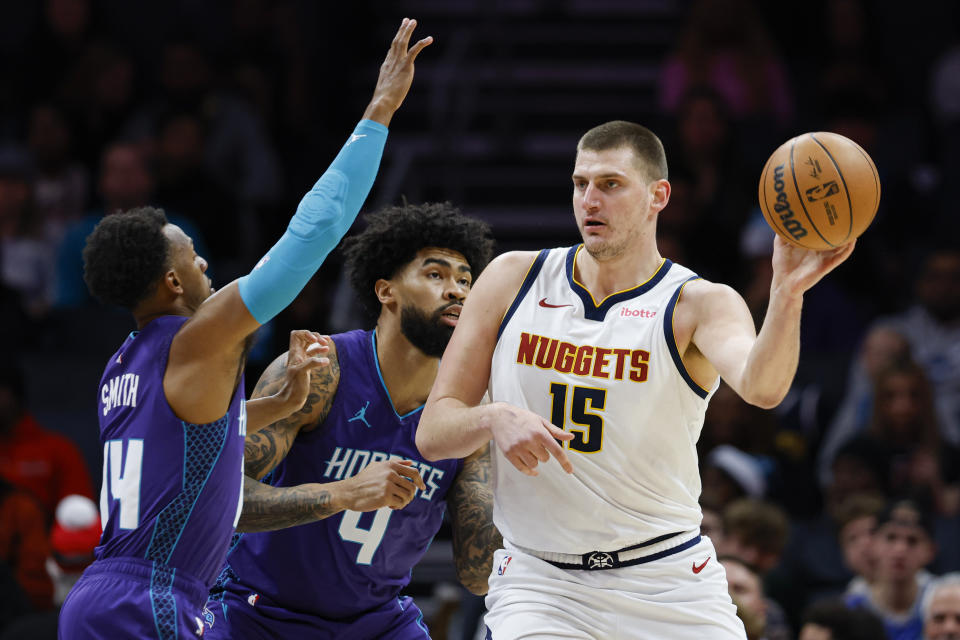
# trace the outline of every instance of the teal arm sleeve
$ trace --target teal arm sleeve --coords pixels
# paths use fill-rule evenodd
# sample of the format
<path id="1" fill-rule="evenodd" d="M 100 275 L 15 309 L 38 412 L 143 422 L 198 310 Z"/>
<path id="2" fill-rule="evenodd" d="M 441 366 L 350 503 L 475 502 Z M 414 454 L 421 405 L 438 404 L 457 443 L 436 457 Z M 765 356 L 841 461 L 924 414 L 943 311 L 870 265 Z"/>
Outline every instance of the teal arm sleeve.
<path id="1" fill-rule="evenodd" d="M 369 120 L 362 120 L 328 169 L 301 201 L 284 234 L 249 274 L 240 278 L 238 282 L 241 298 L 258 323 L 264 324 L 291 303 L 352 225 L 372 186 L 378 170 L 387 135 L 387 127 Z"/>

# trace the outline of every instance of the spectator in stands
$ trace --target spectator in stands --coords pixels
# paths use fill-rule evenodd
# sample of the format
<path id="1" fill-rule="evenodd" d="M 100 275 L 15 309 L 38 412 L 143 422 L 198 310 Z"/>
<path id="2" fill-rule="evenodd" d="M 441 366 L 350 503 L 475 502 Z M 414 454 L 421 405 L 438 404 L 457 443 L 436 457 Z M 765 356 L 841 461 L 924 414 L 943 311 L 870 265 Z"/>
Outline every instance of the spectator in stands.
<path id="1" fill-rule="evenodd" d="M 94 502 L 86 496 L 72 494 L 61 500 L 57 507 L 54 524 L 50 533 L 50 544 L 51 554 L 46 563 L 46 567 L 54 585 L 53 603 L 57 606 L 62 605 L 69 591 L 79 578 L 85 568 L 95 560 L 94 550 L 99 543 L 102 532 L 100 512 Z"/>
<path id="2" fill-rule="evenodd" d="M 960 573 L 949 573 L 935 580 L 929 585 L 923 599 L 921 608 L 924 622 L 924 640 L 960 640 Z"/>
<path id="3" fill-rule="evenodd" d="M 35 210 L 43 224 L 45 236 L 55 243 L 60 239 L 66 225 L 79 219 L 85 208 L 88 189 L 88 178 L 86 170 L 72 155 L 73 132 L 63 109 L 51 103 L 42 103 L 35 106 L 30 112 L 27 137 L 28 146 L 36 167 L 34 186 Z"/>
<path id="4" fill-rule="evenodd" d="M 819 479 L 824 487 L 830 480 L 830 466 L 838 448 L 845 442 L 864 432 L 872 420 L 874 397 L 874 388 L 881 372 L 899 361 L 910 359 L 910 346 L 905 337 L 888 326 L 880 325 L 871 329 L 864 338 L 857 354 L 850 367 L 845 395 L 824 437 L 818 461 Z"/>
<path id="5" fill-rule="evenodd" d="M 667 112 L 674 112 L 689 87 L 707 85 L 722 96 L 729 110 L 739 120 L 772 121 L 782 128 L 790 123 L 794 112 L 793 99 L 786 68 L 775 50 L 772 37 L 754 4 L 746 0 L 699 0 L 692 7 L 677 50 L 667 59 L 661 70 L 660 81 L 660 105 Z"/>
<path id="6" fill-rule="evenodd" d="M 889 637 L 898 640 L 921 640 L 923 623 L 920 604 L 932 576 L 923 569 L 934 557 L 933 527 L 930 515 L 916 501 L 899 499 L 890 502 L 878 518 L 878 525 L 873 536 L 873 554 L 876 559 L 876 568 L 873 582 L 865 593 L 848 594 L 845 598 L 846 605 L 852 609 L 865 608 L 874 612 L 882 619 Z"/>
<path id="7" fill-rule="evenodd" d="M 877 518 L 884 508 L 885 500 L 880 493 L 860 493 L 852 495 L 839 505 L 836 515 L 839 542 L 842 549 L 844 564 L 855 575 L 846 588 L 845 595 L 866 593 L 873 581 L 876 568 L 876 559 L 873 553 L 873 533 L 877 526 Z"/>
<path id="8" fill-rule="evenodd" d="M 215 72 L 208 57 L 198 44 L 182 38 L 174 38 L 165 43 L 162 53 L 158 97 L 133 116 L 126 133 L 138 137 L 159 137 L 164 117 L 173 111 L 189 111 L 203 115 L 205 132 L 203 156 L 207 169 L 216 177 L 224 191 L 235 195 L 242 203 L 257 206 L 275 202 L 280 195 L 281 177 L 277 155 L 261 123 L 248 105 L 231 93 L 220 90 L 212 80 Z"/>
<path id="9" fill-rule="evenodd" d="M 207 239 L 212 263 L 219 266 L 218 277 L 228 281 L 238 276 L 248 261 L 242 253 L 245 225 L 233 195 L 219 186 L 204 163 L 204 147 L 207 134 L 204 122 L 197 114 L 190 111 L 174 111 L 163 116 L 158 125 L 154 171 L 156 182 L 155 200 L 167 211 L 175 211 L 196 223 L 203 237 Z"/>
<path id="10" fill-rule="evenodd" d="M 90 212 L 67 229 L 57 251 L 56 266 L 57 291 L 55 305 L 61 308 L 71 308 L 88 305 L 93 302 L 83 278 L 83 267 L 82 252 L 86 239 L 103 216 L 137 207 L 155 204 L 154 199 L 155 180 L 145 145 L 126 142 L 118 142 L 108 146 L 103 152 L 98 185 L 103 207 Z M 208 256 L 202 234 L 190 220 L 168 210 L 167 219 L 178 226 L 193 239 L 198 252 Z"/>
<path id="11" fill-rule="evenodd" d="M 876 384 L 873 417 L 868 433 L 886 452 L 889 464 L 886 476 L 892 494 L 920 496 L 931 504 L 937 515 L 952 516 L 960 512 L 960 489 L 955 469 L 948 469 L 958 456 L 957 449 L 944 441 L 939 428 L 929 383 L 925 374 L 916 363 L 908 361 L 897 363 L 879 373 Z"/>
<path id="12" fill-rule="evenodd" d="M 96 40 L 85 45 L 82 52 L 67 66 L 68 70 L 57 94 L 76 122 L 76 144 L 78 157 L 88 166 L 92 166 L 97 162 L 103 146 L 107 142 L 121 137 L 123 125 L 137 104 L 136 88 L 137 68 L 131 55 L 123 48 L 108 40 Z"/>
<path id="13" fill-rule="evenodd" d="M 783 509 L 768 501 L 752 498 L 742 498 L 728 504 L 723 511 L 723 544 L 717 547 L 718 553 L 735 556 L 752 565 L 763 575 L 778 564 L 789 535 L 789 521 Z"/>
<path id="14" fill-rule="evenodd" d="M 844 563 L 844 556 L 837 537 L 840 508 L 851 496 L 865 492 L 875 492 L 886 496 L 884 450 L 871 440 L 860 438 L 849 442 L 841 448 L 834 460 L 832 482 L 824 489 L 824 508 L 815 516 L 796 520 L 792 523 L 790 539 L 781 564 L 767 576 L 768 593 L 786 608 L 791 620 L 798 620 L 805 606 L 819 599 L 841 595 L 854 576 Z"/>
<path id="15" fill-rule="evenodd" d="M 34 172 L 27 156 L 23 151 L 10 147 L 0 150 L 0 281 L 21 293 L 26 312 L 35 319 L 43 316 L 49 306 L 53 288 L 52 247 L 43 234 L 42 225 L 35 212 L 33 186 Z"/>
<path id="16" fill-rule="evenodd" d="M 49 553 L 49 544 L 47 534 L 47 517 L 37 501 L 28 493 L 0 478 L 0 563 L 7 564 L 34 611 L 43 611 L 51 608 L 53 587 L 45 568 L 45 563 Z"/>
<path id="17" fill-rule="evenodd" d="M 875 615 L 866 609 L 857 609 L 852 611 L 844 605 L 843 601 L 838 599 L 826 599 L 813 604 L 805 611 L 798 640 L 879 640 L 887 636 L 882 621 Z"/>
<path id="18" fill-rule="evenodd" d="M 701 498 L 715 505 L 721 510 L 734 500 L 743 497 L 763 498 L 767 488 L 767 480 L 762 464 L 753 456 L 731 445 L 721 445 L 714 448 L 706 458 L 702 472 L 702 489 Z"/>
<path id="19" fill-rule="evenodd" d="M 757 637 L 769 640 L 790 640 L 792 636 L 781 608 L 773 601 L 766 597 L 763 587 L 762 577 L 756 567 L 736 556 L 721 554 L 717 558 L 725 570 L 730 595 L 738 607 L 738 614 L 745 623 L 749 620 L 757 632 Z M 745 615 L 741 615 L 741 607 Z"/>
<path id="20" fill-rule="evenodd" d="M 58 623 L 59 609 L 70 590 L 82 573 L 94 561 L 94 551 L 99 542 L 101 531 L 100 514 L 94 502 L 85 496 L 71 495 L 61 500 L 57 507 L 55 521 L 49 537 L 50 556 L 46 558 L 46 570 L 53 584 L 53 609 L 34 613 L 20 617 L 6 628 L 0 636 L 0 640 L 56 640 L 58 636 Z"/>
<path id="21" fill-rule="evenodd" d="M 719 554 L 736 558 L 753 569 L 758 574 L 765 593 L 767 592 L 764 582 L 767 575 L 779 562 L 789 534 L 789 522 L 784 511 L 774 503 L 754 498 L 741 498 L 730 503 L 723 511 L 723 525 L 724 535 L 722 543 L 716 547 Z M 793 638 L 784 610 L 776 601 L 766 597 L 765 616 L 765 637 L 771 640 Z"/>
<path id="22" fill-rule="evenodd" d="M 942 434 L 947 441 L 954 444 L 960 443 L 960 248 L 955 244 L 931 250 L 923 261 L 915 287 L 915 304 L 902 314 L 886 319 L 886 324 L 906 338 L 916 361 L 924 370 L 932 385 L 934 400 Z"/>
<path id="23" fill-rule="evenodd" d="M 19 369 L 6 364 L 0 371 L 0 477 L 35 497 L 44 511 L 46 522 L 51 522 L 58 502 L 67 495 L 79 494 L 92 499 L 93 495 L 90 476 L 86 465 L 76 445 L 64 436 L 48 430 L 39 424 L 27 409 L 23 374 Z"/>
<path id="24" fill-rule="evenodd" d="M 687 189 L 687 216 L 682 220 L 674 216 L 674 192 L 667 213 L 657 224 L 682 235 L 687 250 L 695 259 L 694 267 L 703 277 L 728 282 L 736 282 L 740 265 L 733 255 L 721 261 L 711 257 L 713 243 L 731 246 L 735 244 L 744 219 L 756 197 L 747 173 L 743 166 L 730 116 L 722 97 L 712 89 L 698 85 L 688 90 L 679 103 L 676 115 L 676 140 L 666 146 L 671 149 L 671 187 L 679 177 L 682 190 Z M 710 235 L 699 232 L 707 223 L 711 227 Z"/>
<path id="25" fill-rule="evenodd" d="M 701 534 L 710 538 L 716 549 L 720 549 L 724 542 L 725 534 L 723 524 L 723 511 L 708 499 L 701 497 L 700 502 L 702 517 L 700 530 Z"/>

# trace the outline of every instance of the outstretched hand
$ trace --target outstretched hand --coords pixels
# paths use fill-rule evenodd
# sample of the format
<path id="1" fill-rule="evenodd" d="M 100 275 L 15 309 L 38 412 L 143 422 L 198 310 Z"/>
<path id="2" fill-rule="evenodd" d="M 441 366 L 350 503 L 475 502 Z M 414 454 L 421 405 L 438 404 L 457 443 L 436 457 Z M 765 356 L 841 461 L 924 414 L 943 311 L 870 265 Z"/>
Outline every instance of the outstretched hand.
<path id="1" fill-rule="evenodd" d="M 380 68 L 380 72 L 374 93 L 363 117 L 388 126 L 394 113 L 400 106 L 405 98 L 412 83 L 414 72 L 414 60 L 424 48 L 433 42 L 433 38 L 429 36 L 417 41 L 411 48 L 409 44 L 412 34 L 418 23 L 414 19 L 404 18 L 392 42 L 385 59 Z"/>
<path id="2" fill-rule="evenodd" d="M 567 473 L 573 473 L 573 467 L 559 441 L 570 441 L 574 434 L 562 430 L 531 411 L 503 403 L 495 403 L 499 405 L 498 419 L 491 426 L 492 436 L 498 447 L 507 459 L 521 472 L 530 476 L 540 475 L 536 467 L 541 463 L 546 463 L 552 455 Z"/>
<path id="3" fill-rule="evenodd" d="M 278 393 L 284 400 L 284 404 L 293 407 L 293 411 L 299 410 L 307 400 L 310 388 L 310 374 L 313 370 L 328 366 L 330 362 L 326 356 L 329 352 L 332 342 L 331 338 L 306 330 L 295 330 L 291 332 L 283 383 Z"/>
<path id="4" fill-rule="evenodd" d="M 817 282 L 847 259 L 852 253 L 856 244 L 855 240 L 845 245 L 827 251 L 817 251 L 801 248 L 791 244 L 777 235 L 774 242 L 773 263 L 774 282 L 786 287 L 787 291 L 794 295 L 800 295 L 814 286 Z"/>

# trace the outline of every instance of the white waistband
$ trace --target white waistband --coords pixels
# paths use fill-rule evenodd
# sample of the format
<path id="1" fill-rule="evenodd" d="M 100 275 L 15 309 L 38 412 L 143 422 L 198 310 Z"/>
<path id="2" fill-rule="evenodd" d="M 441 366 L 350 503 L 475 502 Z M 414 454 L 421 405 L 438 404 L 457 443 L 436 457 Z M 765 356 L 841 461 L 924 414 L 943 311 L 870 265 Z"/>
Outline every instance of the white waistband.
<path id="1" fill-rule="evenodd" d="M 701 534 L 699 530 L 683 532 L 656 543 L 625 551 L 614 550 L 608 551 L 587 552 L 583 554 L 573 554 L 538 551 L 517 545 L 505 539 L 504 548 L 508 550 L 518 550 L 546 561 L 568 564 L 582 564 L 584 557 L 598 552 L 611 554 L 616 553 L 621 563 L 652 555 L 678 546 L 694 539 Z"/>

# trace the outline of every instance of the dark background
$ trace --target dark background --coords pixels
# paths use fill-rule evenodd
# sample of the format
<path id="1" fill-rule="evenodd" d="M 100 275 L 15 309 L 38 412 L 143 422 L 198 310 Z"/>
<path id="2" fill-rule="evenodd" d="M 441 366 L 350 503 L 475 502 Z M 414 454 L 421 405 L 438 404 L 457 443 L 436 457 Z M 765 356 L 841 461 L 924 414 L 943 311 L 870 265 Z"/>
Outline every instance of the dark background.
<path id="1" fill-rule="evenodd" d="M 789 406 L 770 414 L 777 439 L 784 433 L 801 448 L 788 467 L 799 474 L 769 491 L 795 519 L 815 515 L 822 506 L 814 475 L 816 453 L 831 415 L 843 397 L 851 359 L 872 321 L 908 308 L 922 257 L 934 247 L 955 246 L 960 178 L 960 10 L 955 2 L 894 0 L 774 3 L 739 0 L 422 0 L 322 2 L 307 0 L 51 0 L 0 4 L 0 231 L 3 235 L 2 358 L 26 368 L 29 407 L 45 426 L 71 436 L 85 455 L 98 488 L 100 463 L 95 394 L 104 362 L 133 326 L 127 316 L 85 298 L 64 300 L 61 289 L 70 272 L 63 241 L 85 216 L 96 221 L 107 205 L 100 186 L 105 151 L 120 141 L 137 147 L 153 184 L 146 199 L 195 224 L 218 287 L 247 272 L 281 234 L 299 199 L 329 164 L 364 109 L 389 41 L 405 15 L 420 20 L 415 37 L 433 35 L 436 41 L 420 57 L 412 90 L 393 122 L 379 176 L 363 211 L 402 201 L 449 200 L 492 224 L 500 251 L 577 243 L 569 180 L 577 139 L 590 126 L 621 118 L 650 126 L 665 142 L 675 195 L 661 217 L 661 253 L 742 292 L 760 322 L 764 303 L 763 264 L 768 264 L 769 235 L 756 210 L 756 189 L 763 162 L 785 140 L 806 131 L 829 130 L 845 134 L 869 150 L 884 185 L 879 213 L 850 260 L 807 296 L 798 394 L 814 384 L 820 400 L 811 419 L 799 420 Z M 247 371 L 248 387 L 284 345 L 290 327 L 330 332 L 361 326 L 335 252 L 296 302 L 263 331 Z M 13 185 L 28 185 L 29 198 L 18 200 Z"/>

